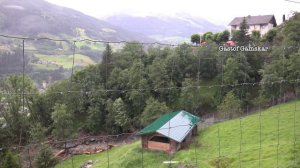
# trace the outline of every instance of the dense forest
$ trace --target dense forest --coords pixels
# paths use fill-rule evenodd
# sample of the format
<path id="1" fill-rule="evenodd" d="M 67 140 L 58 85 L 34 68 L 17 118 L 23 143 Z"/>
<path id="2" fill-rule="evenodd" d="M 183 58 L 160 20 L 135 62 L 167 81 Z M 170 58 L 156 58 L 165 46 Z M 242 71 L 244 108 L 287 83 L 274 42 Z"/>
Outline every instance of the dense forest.
<path id="1" fill-rule="evenodd" d="M 204 46 L 183 44 L 176 47 L 147 46 L 137 43 L 128 43 L 121 50 L 113 52 L 110 45 L 106 46 L 101 63 L 89 66 L 82 70 L 78 71 L 69 79 L 60 81 L 53 84 L 43 93 L 39 93 L 32 80 L 26 76 L 11 75 L 2 80 L 0 84 L 0 146 L 7 146 L 19 143 L 24 144 L 32 142 L 43 141 L 47 136 L 52 135 L 60 141 L 74 137 L 81 131 L 92 134 L 115 134 L 125 132 L 133 132 L 141 128 L 165 113 L 176 110 L 183 109 L 198 115 L 213 113 L 220 114 L 230 118 L 238 116 L 250 108 L 271 102 L 276 102 L 287 95 L 292 97 L 297 95 L 300 71 L 300 53 L 299 49 L 300 33 L 300 14 L 295 13 L 293 17 L 264 36 L 247 36 L 246 23 L 243 22 L 245 28 L 234 34 L 238 45 L 268 45 L 270 49 L 266 52 L 244 52 L 240 51 L 232 52 L 219 52 L 220 41 L 216 42 L 211 33 Z M 16 61 L 16 65 L 22 64 Z"/>

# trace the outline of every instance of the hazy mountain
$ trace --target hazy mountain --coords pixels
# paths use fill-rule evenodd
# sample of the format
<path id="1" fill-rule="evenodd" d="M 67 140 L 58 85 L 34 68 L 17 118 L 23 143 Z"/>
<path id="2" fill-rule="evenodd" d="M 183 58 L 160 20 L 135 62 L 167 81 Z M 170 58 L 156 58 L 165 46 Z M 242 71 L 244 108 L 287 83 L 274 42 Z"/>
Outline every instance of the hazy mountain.
<path id="1" fill-rule="evenodd" d="M 66 39 L 70 40 L 87 38 L 91 39 L 107 41 L 128 41 L 153 42 L 154 40 L 140 34 L 131 32 L 116 26 L 111 25 L 105 21 L 89 16 L 69 8 L 61 7 L 42 0 L 0 0 L 0 34 L 9 35 L 30 37 L 34 38 L 39 37 L 45 37 L 57 39 Z M 70 41 L 66 42 L 62 42 L 47 40 L 29 40 L 25 41 L 25 61 L 23 65 L 22 52 L 22 41 L 0 37 L 0 77 L 12 74 L 21 73 L 25 64 L 25 73 L 31 77 L 41 89 L 44 83 L 51 83 L 54 81 L 64 79 L 69 77 L 73 66 L 76 70 L 101 61 L 102 56 L 102 52 L 105 48 L 105 43 L 78 42 L 76 45 L 75 54 L 73 62 L 73 43 Z M 115 44 L 111 44 L 114 50 L 120 49 L 123 45 Z M 74 61 L 74 67 L 72 64 Z"/>
<path id="2" fill-rule="evenodd" d="M 69 8 L 58 6 L 47 2 L 43 0 L 0 0 L 0 30 L 1 34 L 29 36 L 39 36 L 42 34 L 50 34 L 59 37 L 65 38 L 82 36 L 96 39 L 113 41 L 124 40 L 128 40 L 149 41 L 150 39 L 136 33 L 133 33 L 119 27 L 113 26 L 106 22 L 84 14 Z"/>
<path id="3" fill-rule="evenodd" d="M 217 25 L 210 22 L 204 19 L 194 17 L 184 14 L 181 15 L 178 15 L 173 17 L 161 16 L 152 16 L 140 17 L 125 15 L 117 15 L 106 18 L 106 21 L 112 24 L 126 29 L 130 31 L 139 33 L 156 39 L 156 40 L 165 41 L 180 40 L 189 39 L 192 34 L 197 33 L 203 33 L 208 31 L 215 32 L 223 31 L 226 28 L 223 26 Z"/>

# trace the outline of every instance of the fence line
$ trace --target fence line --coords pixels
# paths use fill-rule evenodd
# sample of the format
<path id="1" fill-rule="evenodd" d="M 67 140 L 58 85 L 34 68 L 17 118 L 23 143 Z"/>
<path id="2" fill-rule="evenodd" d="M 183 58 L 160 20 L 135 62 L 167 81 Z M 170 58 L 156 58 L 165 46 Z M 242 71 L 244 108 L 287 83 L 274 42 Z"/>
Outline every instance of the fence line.
<path id="1" fill-rule="evenodd" d="M 261 104 L 259 104 L 258 118 L 259 118 L 259 137 L 259 147 L 246 150 L 243 147 L 243 134 L 246 130 L 243 130 L 243 118 L 249 116 L 247 107 L 247 114 L 245 115 L 242 110 L 238 119 L 239 121 L 239 152 L 228 154 L 224 154 L 221 152 L 228 148 L 221 145 L 222 136 L 221 135 L 222 129 L 218 123 L 217 128 L 218 152 L 216 157 L 210 157 L 205 159 L 222 159 L 223 157 L 238 156 L 239 160 L 239 168 L 243 167 L 244 160 L 242 158 L 242 154 L 251 151 L 259 151 L 259 155 L 257 161 L 259 161 L 259 167 L 261 167 L 261 161 L 263 161 L 262 154 L 262 149 L 270 147 L 276 147 L 276 164 L 279 168 L 279 157 L 280 153 L 279 150 L 281 146 L 289 145 L 293 145 L 294 149 L 296 149 L 297 138 L 296 129 L 296 113 L 298 110 L 295 102 L 294 110 L 288 111 L 289 110 L 283 111 L 280 106 L 278 106 L 277 123 L 277 130 L 267 133 L 277 133 L 277 144 L 262 145 L 262 117 L 267 115 L 263 115 L 261 109 Z M 211 85 L 200 85 L 199 74 L 198 77 L 198 85 L 194 86 L 171 87 L 155 88 L 135 88 L 123 90 L 115 90 L 107 88 L 107 83 L 105 83 L 105 89 L 101 89 L 92 91 L 74 90 L 69 90 L 66 92 L 51 92 L 48 94 L 68 94 L 72 93 L 89 94 L 96 92 L 102 92 L 106 93 L 111 92 L 121 92 L 123 93 L 133 91 L 143 92 L 144 91 L 156 91 L 165 90 L 169 91 L 179 89 L 190 88 L 197 89 L 206 88 L 210 89 L 216 87 L 220 88 L 227 87 L 242 87 L 241 97 L 247 86 L 273 85 L 280 85 L 280 101 L 282 98 L 282 85 L 293 83 L 298 85 L 300 81 L 299 78 L 290 80 L 282 79 L 282 80 L 267 82 L 247 82 L 244 79 L 244 82 L 236 84 L 224 84 L 223 67 L 224 64 L 223 59 L 225 57 L 221 57 L 221 62 L 222 66 L 221 71 L 221 84 Z M 121 41 L 107 41 L 87 39 L 72 40 L 45 38 L 34 38 L 0 35 L 0 37 L 22 40 L 22 73 L 23 79 L 22 84 L 24 88 L 25 84 L 25 45 L 26 41 L 47 40 L 61 42 L 70 42 L 73 44 L 72 53 L 71 82 L 74 82 L 75 54 L 76 56 L 76 43 L 86 41 L 97 43 L 112 44 L 118 44 L 123 43 L 130 44 L 153 45 L 176 47 L 180 45 L 157 43 L 158 42 L 150 43 L 145 43 Z M 95 141 L 100 141 L 106 145 L 106 149 L 105 149 L 107 161 L 107 167 L 109 168 L 112 162 L 109 151 L 111 143 L 116 143 L 121 136 L 129 136 L 131 140 L 139 138 L 135 133 L 124 133 L 115 135 L 91 136 L 88 137 L 51 142 L 47 141 L 42 143 L 49 143 L 53 148 L 68 143 L 78 143 L 74 145 L 80 145 L 87 140 L 96 139 Z M 281 114 L 284 112 L 293 112 L 294 117 L 293 130 L 294 138 L 293 142 L 287 143 L 280 143 L 280 132 L 284 130 L 291 130 L 291 128 L 280 128 Z M 32 151 L 35 146 L 39 146 L 41 143 L 30 143 L 32 144 L 22 146 L 21 143 L 22 138 L 20 135 L 20 144 L 16 147 L 1 147 L 0 150 L 11 149 L 20 151 L 19 158 L 19 163 L 22 160 L 26 162 L 25 166 L 32 168 L 33 166 L 33 156 Z M 4 95 L 18 95 L 22 96 L 22 111 L 25 112 L 25 95 L 36 95 L 41 93 L 26 93 L 24 89 L 20 93 L 0 92 Z M 194 150 L 193 148 L 195 162 L 190 163 L 198 167 L 202 161 L 198 162 L 198 141 L 196 137 L 194 144 Z M 208 124 L 211 124 L 231 120 L 231 119 L 228 113 L 228 117 L 214 119 L 216 118 L 213 115 L 213 122 Z M 67 150 L 65 150 L 65 156 L 71 158 L 71 166 L 74 168 L 74 153 L 72 152 L 69 154 Z M 144 160 L 146 159 L 144 155 L 144 150 L 142 147 L 141 160 L 141 167 L 144 167 Z M 188 125 L 180 125 L 171 127 L 169 121 L 169 127 L 164 129 L 169 129 L 168 134 L 170 134 L 170 130 L 177 127 L 190 126 Z M 169 167 L 172 167 L 171 162 L 174 155 L 168 154 Z M 174 69 L 174 60 L 172 60 L 172 65 L 171 82 L 172 84 Z M 24 152 L 28 159 L 22 159 L 21 153 Z M 287 47 L 284 47 L 284 51 L 287 48 L 299 48 L 299 46 L 291 46 Z M 199 56 L 198 65 L 198 74 L 200 70 L 200 58 Z M 296 153 L 294 153 L 294 165 L 296 165 Z M 107 63 L 106 66 L 106 72 L 105 81 L 107 81 Z M 201 147 L 208 147 L 210 146 L 201 145 Z M 284 96 L 283 101 L 285 101 L 285 94 Z M 203 48 L 207 46 L 199 46 Z M 297 99 L 297 91 L 295 97 Z M 274 100 L 272 105 L 275 105 Z M 71 146 L 68 150 L 73 148 Z M 200 47 L 198 46 L 192 46 L 193 47 Z"/>

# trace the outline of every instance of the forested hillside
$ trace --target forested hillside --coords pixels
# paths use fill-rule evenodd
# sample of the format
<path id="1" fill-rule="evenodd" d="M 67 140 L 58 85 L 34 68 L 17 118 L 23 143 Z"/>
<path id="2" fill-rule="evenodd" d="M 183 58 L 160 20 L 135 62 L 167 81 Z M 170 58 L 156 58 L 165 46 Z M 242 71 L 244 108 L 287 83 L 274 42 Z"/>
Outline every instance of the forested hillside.
<path id="1" fill-rule="evenodd" d="M 53 84 L 43 93 L 39 93 L 30 78 L 14 75 L 8 76 L 1 81 L 0 108 L 0 145 L 7 146 L 18 144 L 27 144 L 33 141 L 42 141 L 47 136 L 52 136 L 58 140 L 66 140 L 77 136 L 81 132 L 92 134 L 115 134 L 125 132 L 133 132 L 148 124 L 158 117 L 167 112 L 175 110 L 182 109 L 198 115 L 203 115 L 211 113 L 228 118 L 234 118 L 259 105 L 272 105 L 296 97 L 299 88 L 300 60 L 299 42 L 300 38 L 300 14 L 296 13 L 293 17 L 275 30 L 274 36 L 268 38 L 269 48 L 267 52 L 246 51 L 228 52 L 219 51 L 219 46 L 213 41 L 207 40 L 204 46 L 194 46 L 183 44 L 175 47 L 147 46 L 137 43 L 127 43 L 121 50 L 112 51 L 111 46 L 107 43 L 103 56 L 102 62 L 88 67 L 76 72 L 70 79 L 60 81 Z M 240 30 L 238 37 L 237 45 L 261 45 L 265 43 L 247 36 L 247 32 Z"/>

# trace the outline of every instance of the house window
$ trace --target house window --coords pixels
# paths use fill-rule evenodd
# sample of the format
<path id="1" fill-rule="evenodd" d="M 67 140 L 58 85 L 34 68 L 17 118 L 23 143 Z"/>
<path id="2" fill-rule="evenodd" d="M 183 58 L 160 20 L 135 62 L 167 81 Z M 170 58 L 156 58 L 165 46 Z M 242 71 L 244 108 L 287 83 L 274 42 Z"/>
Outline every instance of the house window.
<path id="1" fill-rule="evenodd" d="M 265 29 L 267 26 L 267 24 L 264 24 L 260 26 L 262 27 L 260 28 Z"/>
<path id="2" fill-rule="evenodd" d="M 151 138 L 150 141 L 152 141 L 164 143 L 169 143 L 170 142 L 169 138 L 165 137 L 157 136 L 155 136 Z"/>

